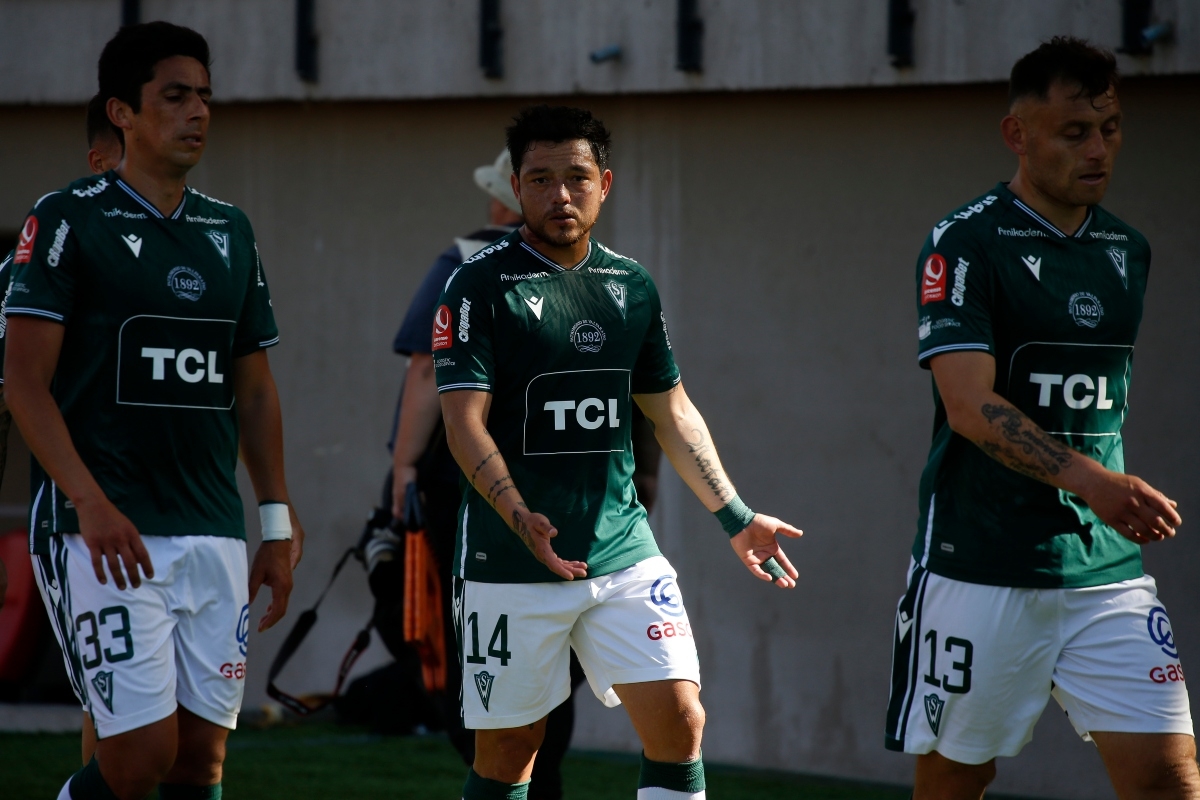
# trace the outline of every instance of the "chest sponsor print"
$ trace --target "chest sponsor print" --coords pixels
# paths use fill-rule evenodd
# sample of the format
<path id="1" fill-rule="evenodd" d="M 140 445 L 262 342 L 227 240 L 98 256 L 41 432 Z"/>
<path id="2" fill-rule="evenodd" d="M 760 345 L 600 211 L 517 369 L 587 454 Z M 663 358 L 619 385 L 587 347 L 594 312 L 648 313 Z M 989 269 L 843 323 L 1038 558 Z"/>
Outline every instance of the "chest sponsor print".
<path id="1" fill-rule="evenodd" d="M 1109 437 L 1118 435 L 1127 412 L 1130 371 L 1133 347 L 1128 345 L 1103 345 L 1033 342 L 1021 346 L 1014 352 L 1010 363 L 1008 397 L 1016 406 L 1047 432 L 1066 437 Z"/>
<path id="2" fill-rule="evenodd" d="M 130 318 L 123 323 L 118 334 L 117 387 L 117 404 L 126 405 L 227 410 L 233 406 L 232 380 L 229 376 L 230 354 L 236 322 L 229 320 L 201 319 L 143 315 Z"/>
<path id="3" fill-rule="evenodd" d="M 628 445 L 631 408 L 630 371 L 623 369 L 600 369 L 545 373 L 532 379 L 527 386 L 523 450 L 525 455 L 623 452 Z"/>

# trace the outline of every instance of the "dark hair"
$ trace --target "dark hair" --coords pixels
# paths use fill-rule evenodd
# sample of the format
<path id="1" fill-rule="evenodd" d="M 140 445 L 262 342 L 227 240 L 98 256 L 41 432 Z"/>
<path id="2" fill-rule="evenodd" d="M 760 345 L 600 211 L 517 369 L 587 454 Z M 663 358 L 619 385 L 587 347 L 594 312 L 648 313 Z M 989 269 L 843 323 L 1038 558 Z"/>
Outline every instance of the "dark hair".
<path id="1" fill-rule="evenodd" d="M 154 79 L 154 67 L 161 61 L 174 56 L 184 56 L 196 59 L 209 71 L 210 57 L 208 45 L 203 36 L 188 28 L 160 21 L 122 27 L 104 47 L 98 64 L 99 94 L 105 98 L 114 97 L 128 104 L 136 113 L 140 111 L 142 86 Z"/>
<path id="2" fill-rule="evenodd" d="M 560 142 L 582 139 L 589 143 L 595 162 L 602 173 L 607 168 L 611 147 L 611 135 L 601 122 L 585 109 L 562 106 L 540 105 L 523 109 L 514 119 L 512 125 L 506 129 L 506 139 L 514 173 L 519 173 L 524 156 L 533 142 Z"/>
<path id="3" fill-rule="evenodd" d="M 112 136 L 123 145 L 123 132 L 111 123 L 107 115 L 107 98 L 98 92 L 88 103 L 86 113 L 86 123 L 87 143 L 89 148 L 93 146 L 98 138 L 104 135 Z"/>
<path id="4" fill-rule="evenodd" d="M 1102 96 L 1118 83 L 1119 77 L 1116 59 L 1111 52 L 1091 45 L 1088 41 L 1073 37 L 1055 36 L 1018 60 L 1012 69 L 1010 77 L 1010 103 L 1028 96 L 1043 100 L 1047 99 L 1050 87 L 1055 81 L 1078 86 L 1079 90 L 1075 96 L 1091 99 Z"/>

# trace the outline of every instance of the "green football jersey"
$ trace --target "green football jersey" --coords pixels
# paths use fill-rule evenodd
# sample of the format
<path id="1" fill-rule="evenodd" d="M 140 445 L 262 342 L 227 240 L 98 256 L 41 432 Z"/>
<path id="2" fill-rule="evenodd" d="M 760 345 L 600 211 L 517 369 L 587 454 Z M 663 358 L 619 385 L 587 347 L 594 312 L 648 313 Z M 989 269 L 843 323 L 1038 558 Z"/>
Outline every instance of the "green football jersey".
<path id="1" fill-rule="evenodd" d="M 631 442 L 632 395 L 668 392 L 679 380 L 659 296 L 650 275 L 639 265 L 592 240 L 586 259 L 566 270 L 530 248 L 517 230 L 483 249 L 451 274 L 435 314 L 432 347 L 439 391 L 476 390 L 493 394 L 487 426 L 509 468 L 511 477 L 531 511 L 544 514 L 559 531 L 552 547 L 562 559 L 587 561 L 589 578 L 612 573 L 660 553 L 632 484 L 634 463 Z M 530 583 L 562 580 L 534 558 L 517 535 L 473 487 L 465 485 L 453 573 L 467 580 L 497 583 Z"/>
<path id="2" fill-rule="evenodd" d="M 112 172 L 80 180 L 39 200 L 27 219 L 18 242 L 5 315 L 26 315 L 62 322 L 66 332 L 51 389 L 78 453 L 106 495 L 144 535 L 208 535 L 245 538 L 243 511 L 235 479 L 239 438 L 232 381 L 233 360 L 277 343 L 278 335 L 253 233 L 245 215 L 233 206 L 187 189 L 178 208 L 167 218 Z M 48 535 L 80 530 L 72 503 L 35 464 L 30 531 L 32 552 L 46 552 Z"/>
<path id="3" fill-rule="evenodd" d="M 9 293 L 11 289 L 12 266 L 15 250 L 10 252 L 0 263 L 0 288 L 3 292 L 3 300 L 0 300 L 0 386 L 4 385 L 3 372 L 5 356 L 6 319 L 4 315 L 4 310 L 7 305 Z"/>
<path id="4" fill-rule="evenodd" d="M 1121 429 L 1127 413 L 1134 344 L 1141 319 L 1151 251 L 1144 237 L 1097 205 L 1075 235 L 1065 235 L 1001 185 L 938 223 L 927 239 L 917 265 L 919 361 L 923 368 L 938 354 L 968 350 L 989 352 L 996 360 L 995 390 L 1058 440 L 1115 471 L 1124 471 Z M 912 557 L 935 574 L 972 583 L 1039 588 L 1094 586 L 1142 576 L 1141 549 L 1100 520 L 1079 497 L 1017 473 L 989 457 L 982 449 L 952 431 L 934 385 L 935 414 L 932 447 L 920 484 L 920 518 Z"/>

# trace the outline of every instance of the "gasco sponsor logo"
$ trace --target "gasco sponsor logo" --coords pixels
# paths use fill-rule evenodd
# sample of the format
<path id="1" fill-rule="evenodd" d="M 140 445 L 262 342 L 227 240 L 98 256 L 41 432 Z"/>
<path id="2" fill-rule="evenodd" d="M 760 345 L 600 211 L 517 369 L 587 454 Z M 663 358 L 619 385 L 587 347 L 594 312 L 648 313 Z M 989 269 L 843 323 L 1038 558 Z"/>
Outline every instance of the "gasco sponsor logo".
<path id="1" fill-rule="evenodd" d="M 1170 665 L 1153 667 L 1149 672 L 1149 676 L 1152 681 L 1156 683 L 1177 682 L 1185 682 L 1184 672 L 1181 664 L 1170 664 Z"/>
<path id="2" fill-rule="evenodd" d="M 432 337 L 432 351 L 449 348 L 452 344 L 450 330 L 452 323 L 452 313 L 448 306 L 442 305 L 435 310 Z"/>
<path id="3" fill-rule="evenodd" d="M 674 622 L 668 621 L 654 623 L 649 626 L 646 632 L 649 639 L 657 641 L 665 638 L 686 637 L 692 637 L 689 623 L 685 621 Z"/>

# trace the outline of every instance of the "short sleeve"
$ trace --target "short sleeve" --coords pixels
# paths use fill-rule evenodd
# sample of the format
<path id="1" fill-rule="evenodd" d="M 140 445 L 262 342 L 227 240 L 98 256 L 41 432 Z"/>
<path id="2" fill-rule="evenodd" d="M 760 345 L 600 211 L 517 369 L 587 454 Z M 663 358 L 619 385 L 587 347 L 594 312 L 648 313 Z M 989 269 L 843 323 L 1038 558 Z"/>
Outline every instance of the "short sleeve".
<path id="1" fill-rule="evenodd" d="M 680 375 L 674 359 L 666 319 L 655 284 L 647 274 L 645 283 L 650 309 L 650 320 L 635 366 L 631 381 L 632 394 L 653 394 L 668 391 L 680 381 Z"/>
<path id="2" fill-rule="evenodd" d="M 12 284 L 5 310 L 6 316 L 25 315 L 45 318 L 66 324 L 73 308 L 77 278 L 79 245 L 76 231 L 63 212 L 61 195 L 56 194 L 41 199 L 22 225 L 14 255 Z"/>
<path id="3" fill-rule="evenodd" d="M 257 245 L 248 221 L 244 221 L 243 248 L 252 261 L 249 265 L 248 286 L 234 336 L 232 356 L 238 358 L 279 343 L 279 333 L 274 317 L 270 294 Z"/>
<path id="4" fill-rule="evenodd" d="M 992 284 L 990 266 L 968 230 L 957 231 L 952 227 L 944 230 L 936 245 L 931 234 L 917 262 L 916 288 L 918 317 L 918 346 L 920 367 L 928 368 L 930 359 L 943 353 L 970 350 L 994 353 L 992 322 Z"/>
<path id="5" fill-rule="evenodd" d="M 439 393 L 458 390 L 493 391 L 494 381 L 494 320 L 484 272 L 467 266 L 460 269 L 452 275 L 440 297 L 433 314 L 431 347 Z"/>
<path id="6" fill-rule="evenodd" d="M 410 356 L 415 353 L 427 354 L 431 352 L 431 330 L 434 312 L 438 305 L 438 301 L 448 279 L 460 262 L 459 252 L 456 247 L 444 252 L 431 267 L 413 298 L 400 328 L 393 342 L 393 350 L 397 353 Z"/>

